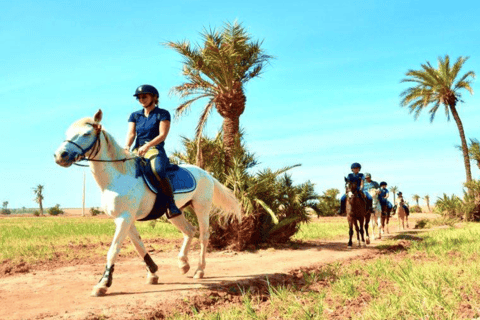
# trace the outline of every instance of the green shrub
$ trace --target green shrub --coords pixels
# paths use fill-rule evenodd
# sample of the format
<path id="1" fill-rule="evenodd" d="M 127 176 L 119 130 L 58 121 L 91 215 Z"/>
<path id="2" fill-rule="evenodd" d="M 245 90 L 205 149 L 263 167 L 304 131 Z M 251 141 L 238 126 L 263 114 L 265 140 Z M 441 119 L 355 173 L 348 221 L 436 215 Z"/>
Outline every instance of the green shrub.
<path id="1" fill-rule="evenodd" d="M 64 212 L 61 208 L 60 210 L 60 206 L 59 204 L 55 204 L 57 205 L 53 207 L 48 209 L 48 214 L 56 216 L 57 215 L 64 214 Z"/>
<path id="2" fill-rule="evenodd" d="M 37 210 L 36 209 L 33 213 L 34 216 L 40 216 L 40 212 Z"/>
<path id="3" fill-rule="evenodd" d="M 100 214 L 104 214 L 106 213 L 102 211 L 97 208 L 93 207 L 91 208 L 90 209 L 90 213 L 92 216 L 96 216 Z"/>
<path id="4" fill-rule="evenodd" d="M 411 206 L 409 209 L 411 214 L 412 213 L 421 213 L 422 211 L 421 207 L 417 205 L 413 205 L 415 206 Z"/>
<path id="5" fill-rule="evenodd" d="M 6 208 L 2 208 L 0 213 L 6 215 L 7 215 L 11 214 L 11 210 Z"/>

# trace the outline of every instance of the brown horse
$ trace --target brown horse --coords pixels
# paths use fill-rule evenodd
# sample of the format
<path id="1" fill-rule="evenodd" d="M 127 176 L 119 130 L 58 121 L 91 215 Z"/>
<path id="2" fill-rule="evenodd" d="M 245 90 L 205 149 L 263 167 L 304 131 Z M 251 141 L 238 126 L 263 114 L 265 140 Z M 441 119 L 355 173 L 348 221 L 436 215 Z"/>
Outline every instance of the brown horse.
<path id="1" fill-rule="evenodd" d="M 404 207 L 405 203 L 403 198 L 404 197 L 399 195 L 397 200 L 396 203 L 396 210 L 398 222 L 398 230 L 405 230 L 405 219 L 407 228 L 409 228 L 408 217 Z"/>
<path id="2" fill-rule="evenodd" d="M 349 181 L 346 177 L 345 179 L 346 185 L 346 193 L 347 197 L 346 202 L 346 209 L 347 217 L 349 225 L 349 237 L 348 248 L 351 249 L 352 247 L 353 228 L 354 224 L 357 235 L 358 245 L 360 247 L 366 247 L 366 244 L 370 243 L 368 232 L 368 224 L 371 216 L 367 214 L 365 199 L 358 188 L 356 182 Z M 364 229 L 366 231 L 367 241 L 365 243 L 364 233 Z M 359 240 L 361 235 L 361 241 Z"/>

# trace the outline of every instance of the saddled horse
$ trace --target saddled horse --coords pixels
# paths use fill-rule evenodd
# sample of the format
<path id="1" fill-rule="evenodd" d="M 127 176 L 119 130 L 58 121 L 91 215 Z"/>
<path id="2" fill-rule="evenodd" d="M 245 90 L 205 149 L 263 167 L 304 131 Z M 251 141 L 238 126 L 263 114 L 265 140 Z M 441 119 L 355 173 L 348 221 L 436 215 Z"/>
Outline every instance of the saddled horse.
<path id="1" fill-rule="evenodd" d="M 381 234 L 383 234 L 386 232 L 387 234 L 390 233 L 389 230 L 389 222 L 391 215 L 391 213 L 392 209 L 387 206 L 389 205 L 381 205 L 382 210 L 381 215 Z"/>
<path id="2" fill-rule="evenodd" d="M 357 187 L 357 183 L 345 178 L 346 186 L 346 209 L 347 217 L 349 225 L 349 237 L 348 248 L 351 249 L 352 247 L 353 227 L 354 225 L 357 234 L 358 246 L 361 247 L 361 246 L 366 247 L 370 242 L 368 234 L 368 225 L 370 218 L 367 214 L 366 205 L 365 200 L 361 194 L 361 191 Z M 364 229 L 367 237 L 367 243 L 366 243 L 364 235 Z"/>
<path id="3" fill-rule="evenodd" d="M 408 216 L 404 207 L 405 203 L 403 197 L 398 195 L 398 199 L 396 201 L 396 211 L 398 223 L 398 230 L 404 230 L 405 228 L 405 219 L 407 228 L 409 228 L 408 220 Z"/>
<path id="4" fill-rule="evenodd" d="M 369 192 L 372 197 L 372 212 L 370 216 L 370 220 L 372 221 L 372 236 L 374 241 L 375 239 L 375 226 L 377 227 L 378 233 L 378 239 L 381 239 L 381 231 L 382 227 L 381 220 L 382 210 L 378 196 L 380 192 L 380 190 L 376 188 L 373 188 L 369 190 Z"/>
<path id="5" fill-rule="evenodd" d="M 106 213 L 113 218 L 116 225 L 116 230 L 107 255 L 106 269 L 98 284 L 93 287 L 92 295 L 97 296 L 104 295 L 112 283 L 113 268 L 124 240 L 128 236 L 139 254 L 146 264 L 147 270 L 147 282 L 153 284 L 159 282 L 156 273 L 158 268 L 146 250 L 135 225 L 136 220 L 145 219 L 153 210 L 156 200 L 156 195 L 147 186 L 143 178 L 138 175 L 136 160 L 134 155 L 120 147 L 110 134 L 102 128 L 100 123 L 102 119 L 102 113 L 100 109 L 92 118 L 83 118 L 73 123 L 66 132 L 66 139 L 59 147 L 55 153 L 55 162 L 61 166 L 68 167 L 79 160 L 88 160 L 91 171 L 101 191 L 102 206 Z M 226 219 L 236 218 L 241 221 L 241 208 L 234 194 L 208 173 L 200 168 L 190 165 L 181 165 L 180 167 L 187 170 L 194 178 L 196 182 L 196 188 L 190 192 L 182 193 L 176 193 L 174 197 L 177 205 L 181 210 L 191 205 L 198 219 L 199 227 L 200 254 L 197 268 L 193 278 L 203 278 L 206 265 L 205 257 L 209 238 L 209 220 L 212 207 L 219 209 L 221 215 Z M 183 244 L 178 255 L 178 266 L 183 274 L 189 271 L 188 253 L 191 242 L 196 230 L 185 218 L 184 214 L 168 219 L 174 225 L 183 233 L 184 239 Z"/>

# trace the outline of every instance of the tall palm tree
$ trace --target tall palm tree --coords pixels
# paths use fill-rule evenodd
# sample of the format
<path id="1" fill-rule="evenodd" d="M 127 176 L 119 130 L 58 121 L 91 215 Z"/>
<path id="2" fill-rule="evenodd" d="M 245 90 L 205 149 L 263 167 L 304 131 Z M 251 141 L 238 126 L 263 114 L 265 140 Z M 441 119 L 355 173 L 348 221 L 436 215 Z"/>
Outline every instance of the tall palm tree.
<path id="1" fill-rule="evenodd" d="M 423 198 L 426 203 L 427 207 L 430 213 L 431 210 L 430 207 L 430 199 L 429 195 L 425 195 L 424 198 Z"/>
<path id="2" fill-rule="evenodd" d="M 469 157 L 473 160 L 475 160 L 478 168 L 480 169 L 480 141 L 479 143 L 478 139 L 470 139 L 470 145 L 468 149 L 469 155 Z"/>
<path id="3" fill-rule="evenodd" d="M 398 193 L 398 188 L 397 186 L 394 186 L 390 187 L 389 191 L 392 192 L 393 196 L 393 202 L 395 205 L 395 198 L 397 191 Z"/>
<path id="4" fill-rule="evenodd" d="M 436 113 L 442 104 L 445 108 L 445 113 L 449 121 L 451 113 L 457 125 L 461 139 L 466 175 L 466 179 L 467 183 L 472 180 L 468 148 L 462 123 L 457 111 L 457 103 L 462 102 L 461 97 L 461 91 L 466 90 L 472 94 L 471 82 L 475 77 L 474 71 L 469 71 L 462 75 L 458 75 L 461 69 L 468 58 L 460 56 L 455 63 L 451 67 L 449 55 L 445 55 L 445 58 L 438 57 L 438 68 L 434 68 L 429 62 L 421 65 L 422 70 L 409 70 L 406 74 L 407 77 L 400 82 L 411 82 L 415 84 L 401 93 L 401 106 L 409 108 L 411 114 L 413 111 L 415 120 L 419 117 L 421 111 L 429 105 L 433 105 L 429 111 L 430 115 L 430 121 L 433 122 Z"/>
<path id="5" fill-rule="evenodd" d="M 197 150 L 197 163 L 202 162 L 202 156 L 200 146 L 202 131 L 213 108 L 223 117 L 223 133 L 226 168 L 230 167 L 234 149 L 239 143 L 237 136 L 239 132 L 239 117 L 245 111 L 246 101 L 244 86 L 248 81 L 259 76 L 267 63 L 273 57 L 264 53 L 261 47 L 262 41 L 252 41 L 251 37 L 238 22 L 225 23 L 221 32 L 204 29 L 202 34 L 203 46 L 197 44 L 193 47 L 188 40 L 176 42 L 168 42 L 164 44 L 176 51 L 184 58 L 183 74 L 187 79 L 185 83 L 172 88 L 171 92 L 185 99 L 177 108 L 175 114 L 177 118 L 189 110 L 194 102 L 203 98 L 208 99 L 199 120 L 196 130 Z"/>
<path id="6" fill-rule="evenodd" d="M 412 196 L 413 201 L 414 200 L 415 201 L 417 206 L 419 206 L 419 200 L 421 197 L 419 195 L 415 194 Z"/>
<path id="7" fill-rule="evenodd" d="M 34 201 L 38 203 L 39 204 L 40 214 L 43 215 L 43 198 L 44 200 L 43 192 L 44 186 L 39 184 L 36 188 L 33 188 L 33 191 L 35 195 Z"/>

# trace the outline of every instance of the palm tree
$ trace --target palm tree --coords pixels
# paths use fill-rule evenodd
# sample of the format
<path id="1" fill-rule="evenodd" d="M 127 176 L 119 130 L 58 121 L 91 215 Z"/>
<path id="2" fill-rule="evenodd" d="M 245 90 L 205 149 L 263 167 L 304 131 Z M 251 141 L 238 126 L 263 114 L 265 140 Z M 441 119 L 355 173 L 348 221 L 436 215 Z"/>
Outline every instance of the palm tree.
<path id="1" fill-rule="evenodd" d="M 259 76 L 267 63 L 273 57 L 265 54 L 261 48 L 262 42 L 252 41 L 250 36 L 240 24 L 235 22 L 231 24 L 226 22 L 221 32 L 214 30 L 206 30 L 201 34 L 203 38 L 203 46 L 197 45 L 191 46 L 189 41 L 168 42 L 164 45 L 177 51 L 184 58 L 183 75 L 188 79 L 185 83 L 172 88 L 171 92 L 187 99 L 178 106 L 175 114 L 177 118 L 189 110 L 194 102 L 203 98 L 208 99 L 196 128 L 196 140 L 199 147 L 201 142 L 202 131 L 211 112 L 214 107 L 223 118 L 224 147 L 226 168 L 230 167 L 233 156 L 234 148 L 238 146 L 239 121 L 240 115 L 244 112 L 246 104 L 246 97 L 244 91 L 244 85 L 250 80 Z M 202 162 L 202 149 L 197 147 L 197 164 L 201 166 Z"/>
<path id="2" fill-rule="evenodd" d="M 420 196 L 416 194 L 415 193 L 412 197 L 412 199 L 416 202 L 417 206 L 419 206 L 419 202 L 418 202 L 420 198 Z"/>
<path id="3" fill-rule="evenodd" d="M 480 142 L 476 139 L 470 139 L 470 146 L 468 149 L 469 157 L 474 160 L 475 160 L 478 168 L 480 169 Z"/>
<path id="4" fill-rule="evenodd" d="M 44 198 L 43 193 L 44 186 L 39 184 L 36 188 L 33 188 L 33 191 L 35 195 L 34 201 L 38 203 L 39 205 L 40 210 L 40 214 L 43 215 L 43 207 L 42 202 Z"/>
<path id="5" fill-rule="evenodd" d="M 430 207 L 430 202 L 429 204 L 430 200 L 429 195 L 425 195 L 424 198 L 423 198 L 426 203 L 427 207 L 430 213 L 431 210 Z"/>
<path id="6" fill-rule="evenodd" d="M 459 72 L 468 58 L 460 56 L 455 63 L 451 67 L 449 55 L 445 55 L 445 58 L 438 57 L 438 69 L 434 68 L 429 62 L 421 65 L 422 70 L 409 70 L 406 74 L 407 77 L 400 82 L 411 82 L 416 84 L 401 93 L 401 106 L 409 108 L 411 114 L 413 111 L 415 120 L 419 117 L 421 111 L 429 105 L 433 105 L 429 111 L 430 115 L 430 121 L 433 122 L 436 112 L 442 104 L 445 108 L 445 113 L 449 121 L 451 113 L 457 125 L 461 139 L 466 175 L 467 183 L 472 180 L 469 156 L 467 144 L 462 123 L 457 111 L 457 102 L 462 102 L 461 97 L 461 90 L 466 90 L 472 94 L 471 82 L 475 77 L 475 73 L 471 70 L 459 77 Z M 456 80 L 457 76 L 460 79 Z"/>
<path id="7" fill-rule="evenodd" d="M 394 186 L 390 187 L 389 191 L 392 192 L 393 196 L 393 202 L 395 205 L 395 198 L 397 191 L 398 193 L 398 188 L 397 186 Z"/>

